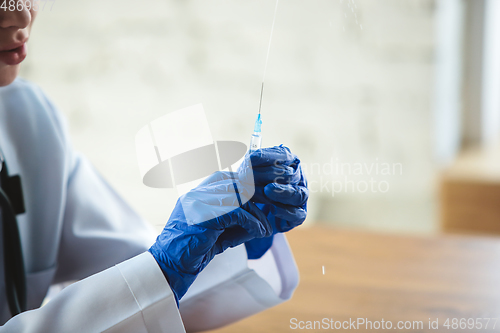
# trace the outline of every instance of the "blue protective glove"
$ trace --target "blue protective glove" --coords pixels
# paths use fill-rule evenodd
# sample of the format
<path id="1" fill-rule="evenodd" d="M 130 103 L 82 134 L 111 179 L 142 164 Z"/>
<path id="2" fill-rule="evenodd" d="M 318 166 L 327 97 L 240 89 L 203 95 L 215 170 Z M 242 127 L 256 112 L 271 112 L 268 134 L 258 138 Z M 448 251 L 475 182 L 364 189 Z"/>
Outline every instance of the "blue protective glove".
<path id="1" fill-rule="evenodd" d="M 292 164 L 297 158 L 285 147 L 274 147 L 260 150 L 247 156 L 237 172 L 216 172 L 188 193 L 179 199 L 163 231 L 149 250 L 160 266 L 177 300 L 181 299 L 198 275 L 215 256 L 229 247 L 234 247 L 258 238 L 269 237 L 276 231 L 284 230 L 301 223 L 305 218 L 306 213 L 303 206 L 288 204 L 307 200 L 307 188 L 296 186 L 300 179 Z M 274 220 L 276 226 L 272 226 L 264 213 L 256 206 L 262 204 L 269 216 L 283 220 Z M 279 183 L 273 184 L 274 179 Z"/>
<path id="2" fill-rule="evenodd" d="M 245 243 L 247 254 L 249 259 L 259 259 L 272 245 L 273 239 L 273 235 L 279 232 L 286 232 L 303 223 L 307 214 L 307 203 L 309 192 L 307 185 L 307 181 L 300 165 L 300 161 L 297 156 L 290 152 L 289 148 L 282 146 L 278 146 L 270 148 L 258 150 L 250 155 L 255 181 L 255 193 L 251 201 L 256 203 L 258 208 L 265 214 L 273 229 L 273 233 L 270 237 L 258 238 L 253 239 Z"/>

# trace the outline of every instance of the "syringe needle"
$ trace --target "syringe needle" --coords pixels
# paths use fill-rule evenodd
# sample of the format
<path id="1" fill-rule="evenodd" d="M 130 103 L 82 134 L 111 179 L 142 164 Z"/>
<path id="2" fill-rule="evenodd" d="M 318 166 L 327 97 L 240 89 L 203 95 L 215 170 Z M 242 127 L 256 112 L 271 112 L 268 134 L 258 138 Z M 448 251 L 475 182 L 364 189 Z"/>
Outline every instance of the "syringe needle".
<path id="1" fill-rule="evenodd" d="M 277 11 L 279 0 L 276 0 L 276 4 L 273 19 L 270 36 L 267 52 L 262 82 L 261 89 L 258 115 L 254 127 L 254 131 L 251 138 L 250 147 L 249 151 L 250 153 L 256 150 L 261 148 L 262 133 L 261 128 L 262 125 L 261 112 L 263 97 L 264 84 L 266 75 L 269 56 L 276 18 Z"/>
<path id="2" fill-rule="evenodd" d="M 259 108 L 259 112 L 258 112 L 260 116 L 262 103 L 263 96 L 264 82 L 262 82 L 261 90 L 260 99 Z"/>

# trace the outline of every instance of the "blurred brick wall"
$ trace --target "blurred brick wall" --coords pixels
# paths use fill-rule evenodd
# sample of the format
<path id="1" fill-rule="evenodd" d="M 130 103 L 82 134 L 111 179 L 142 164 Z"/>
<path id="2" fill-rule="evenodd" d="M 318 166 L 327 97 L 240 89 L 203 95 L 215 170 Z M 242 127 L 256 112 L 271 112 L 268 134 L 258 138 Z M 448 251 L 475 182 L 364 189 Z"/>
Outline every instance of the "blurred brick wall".
<path id="1" fill-rule="evenodd" d="M 310 165 L 333 162 L 344 163 L 401 163 L 403 175 L 375 175 L 375 181 L 387 181 L 391 188 L 384 193 L 331 193 L 316 187 L 310 202 L 311 218 L 346 226 L 409 232 L 427 232 L 435 230 L 434 203 L 434 169 L 431 146 L 434 33 L 434 1 L 430 0 L 312 0 L 289 0 L 280 2 L 268 69 L 263 107 L 264 127 L 264 145 L 287 144 L 307 165 L 311 184 L 343 178 L 311 171 Z M 135 155 L 134 138 L 136 131 L 150 121 L 168 112 L 200 102 L 204 104 L 214 138 L 248 142 L 257 108 L 262 75 L 275 1 L 175 0 L 111 1 L 107 0 L 65 1 L 57 0 L 51 10 L 40 11 L 29 45 L 29 58 L 23 68 L 23 76 L 41 85 L 67 117 L 75 147 L 85 153 L 126 199 L 154 224 L 161 225 L 168 216 L 176 198 L 176 191 L 147 189 L 141 184 Z M 374 177 L 366 171 L 364 175 L 348 176 L 355 181 L 367 181 Z"/>

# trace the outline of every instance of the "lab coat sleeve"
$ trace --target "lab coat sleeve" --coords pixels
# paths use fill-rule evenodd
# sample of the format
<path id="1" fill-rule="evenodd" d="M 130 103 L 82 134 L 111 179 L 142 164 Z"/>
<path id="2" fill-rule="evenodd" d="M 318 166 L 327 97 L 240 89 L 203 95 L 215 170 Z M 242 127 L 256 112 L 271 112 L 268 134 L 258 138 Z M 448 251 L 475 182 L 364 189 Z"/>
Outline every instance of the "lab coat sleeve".
<path id="1" fill-rule="evenodd" d="M 168 284 L 155 260 L 150 253 L 146 252 L 106 270 L 75 283 L 66 288 L 47 304 L 38 309 L 25 312 L 11 319 L 0 329 L 1 333 L 14 332 L 32 333 L 51 332 L 110 332 L 131 333 L 164 332 L 185 332 L 174 296 Z"/>
<path id="2" fill-rule="evenodd" d="M 276 234 L 272 246 L 260 260 L 248 260 L 244 245 L 229 249 L 214 258 L 210 264 L 203 270 L 180 302 L 180 311 L 187 332 L 198 332 L 218 328 L 230 324 L 279 304 L 290 299 L 299 282 L 298 270 L 284 234 Z"/>

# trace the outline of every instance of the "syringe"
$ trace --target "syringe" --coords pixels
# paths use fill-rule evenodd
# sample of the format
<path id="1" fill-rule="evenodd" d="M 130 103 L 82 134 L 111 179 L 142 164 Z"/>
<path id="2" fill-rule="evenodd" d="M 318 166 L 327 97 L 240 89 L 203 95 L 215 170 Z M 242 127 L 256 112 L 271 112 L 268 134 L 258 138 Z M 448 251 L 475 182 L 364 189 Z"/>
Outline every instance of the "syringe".
<path id="1" fill-rule="evenodd" d="M 251 137 L 250 146 L 249 152 L 251 153 L 255 151 L 256 150 L 261 148 L 261 142 L 262 138 L 261 129 L 262 122 L 260 113 L 259 113 L 255 122 L 254 129 L 254 131 Z"/>
<path id="2" fill-rule="evenodd" d="M 261 89 L 259 108 L 258 116 L 255 122 L 253 134 L 252 134 L 250 143 L 249 154 L 261 148 L 262 138 L 261 128 L 262 124 L 261 115 L 261 110 L 263 97 L 264 85 L 266 75 L 269 56 L 272 40 L 276 18 L 279 0 L 276 0 L 276 4 L 274 12 L 269 42 L 267 52 L 262 82 Z"/>

